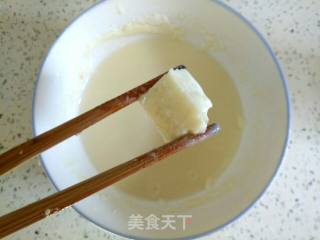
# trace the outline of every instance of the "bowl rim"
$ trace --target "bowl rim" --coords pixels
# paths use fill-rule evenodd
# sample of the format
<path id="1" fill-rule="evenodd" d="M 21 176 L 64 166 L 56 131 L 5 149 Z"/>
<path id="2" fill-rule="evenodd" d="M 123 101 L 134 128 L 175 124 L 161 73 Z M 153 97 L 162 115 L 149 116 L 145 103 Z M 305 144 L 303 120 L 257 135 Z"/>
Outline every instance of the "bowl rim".
<path id="1" fill-rule="evenodd" d="M 240 13 L 230 6 L 220 0 L 210 0 L 211 2 L 220 6 L 226 11 L 232 14 L 245 24 L 260 40 L 263 44 L 265 49 L 269 54 L 271 56 L 282 82 L 287 108 L 287 124 L 286 135 L 281 155 L 275 170 L 269 181 L 256 198 L 243 210 L 228 221 L 208 231 L 190 236 L 187 237 L 171 238 L 172 240 L 193 239 L 207 236 L 216 232 L 236 221 L 256 205 L 258 201 L 270 186 L 278 173 L 286 154 L 290 136 L 292 108 L 290 100 L 289 88 L 279 61 L 267 40 L 257 29 L 253 24 Z M 69 23 L 59 35 L 48 50 L 43 59 L 36 77 L 32 103 L 32 132 L 33 136 L 36 136 L 35 119 L 36 118 L 35 109 L 36 100 L 41 73 L 48 57 L 54 47 L 63 35 L 69 28 L 75 22 L 82 16 L 102 3 L 111 0 L 99 0 L 99 1 L 90 6 L 69 22 Z M 101 229 L 126 238 L 141 240 L 149 240 L 149 238 L 141 237 L 131 236 L 103 226 L 89 217 L 76 206 L 72 205 L 72 208 L 82 217 L 95 225 Z M 47 168 L 42 156 L 43 155 L 39 155 L 41 166 L 49 179 L 58 192 L 61 190 L 55 183 Z M 156 238 L 160 240 L 162 239 Z"/>

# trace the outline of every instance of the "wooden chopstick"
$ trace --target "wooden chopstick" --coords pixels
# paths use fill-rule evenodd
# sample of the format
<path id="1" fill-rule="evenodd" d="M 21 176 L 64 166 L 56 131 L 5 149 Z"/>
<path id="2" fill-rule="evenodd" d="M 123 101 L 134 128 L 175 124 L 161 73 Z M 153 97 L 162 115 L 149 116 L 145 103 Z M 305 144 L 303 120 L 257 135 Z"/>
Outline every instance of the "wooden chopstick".
<path id="1" fill-rule="evenodd" d="M 0 175 L 1 175 L 22 163 L 26 160 L 46 150 L 70 137 L 79 133 L 94 124 L 115 112 L 127 106 L 136 101 L 139 97 L 145 93 L 159 80 L 168 72 L 166 72 L 143 84 L 113 99 L 108 101 L 85 113 L 71 120 L 28 141 L 0 155 Z M 175 69 L 181 69 L 186 68 L 182 65 L 175 67 Z"/>
<path id="2" fill-rule="evenodd" d="M 69 206 L 125 178 L 130 175 L 155 163 L 183 149 L 206 139 L 211 136 L 217 134 L 220 128 L 216 123 L 208 127 L 205 133 L 196 135 L 189 134 L 151 151 L 129 161 L 82 182 L 50 196 L 39 201 L 31 204 L 13 212 L 3 216 L 0 219 L 0 238 L 4 237 L 14 232 L 40 220 Z"/>

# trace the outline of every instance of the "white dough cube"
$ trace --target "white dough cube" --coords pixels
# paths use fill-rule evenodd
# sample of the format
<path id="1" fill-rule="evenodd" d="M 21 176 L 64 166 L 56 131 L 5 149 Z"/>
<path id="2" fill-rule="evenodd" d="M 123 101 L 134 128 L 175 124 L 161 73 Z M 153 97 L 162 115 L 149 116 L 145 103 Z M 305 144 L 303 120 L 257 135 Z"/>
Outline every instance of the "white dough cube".
<path id="1" fill-rule="evenodd" d="M 212 102 L 206 95 L 200 85 L 186 69 L 171 69 L 168 73 L 161 78 L 145 95 L 140 98 L 140 102 L 146 111 L 153 120 L 162 135 L 166 141 L 170 141 L 188 133 L 196 134 L 205 132 L 208 124 L 208 111 L 212 106 Z"/>

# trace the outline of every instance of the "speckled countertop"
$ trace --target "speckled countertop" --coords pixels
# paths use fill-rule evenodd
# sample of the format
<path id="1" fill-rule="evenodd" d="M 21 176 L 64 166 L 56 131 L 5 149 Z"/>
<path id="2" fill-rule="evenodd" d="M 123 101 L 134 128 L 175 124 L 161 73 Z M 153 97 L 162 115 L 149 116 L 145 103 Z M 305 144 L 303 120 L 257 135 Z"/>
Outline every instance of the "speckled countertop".
<path id="1" fill-rule="evenodd" d="M 302 239 L 311 240 L 320 239 L 320 0 L 225 0 L 225 2 L 242 13 L 246 17 L 266 36 L 281 62 L 292 95 L 293 109 L 292 133 L 288 153 L 279 173 L 266 193 L 253 208 L 237 221 L 205 239 Z M 0 153 L 32 136 L 31 119 L 32 95 L 36 76 L 39 66 L 49 47 L 68 23 L 83 10 L 96 1 L 90 0 L 0 0 Z M 4 176 L 0 177 L 0 214 L 4 214 L 55 192 L 54 188 L 45 175 L 36 158 Z M 12 235 L 7 239 L 122 239 L 120 237 L 104 232 L 82 218 L 71 208 Z"/>

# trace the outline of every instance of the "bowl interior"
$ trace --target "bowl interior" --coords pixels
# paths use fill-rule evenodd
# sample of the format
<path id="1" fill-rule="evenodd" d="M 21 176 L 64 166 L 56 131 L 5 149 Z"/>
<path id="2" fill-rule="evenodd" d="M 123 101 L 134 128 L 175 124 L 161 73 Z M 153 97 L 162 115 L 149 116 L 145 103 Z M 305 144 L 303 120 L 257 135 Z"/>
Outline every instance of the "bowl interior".
<path id="1" fill-rule="evenodd" d="M 247 22 L 225 6 L 214 1 L 156 0 L 135 0 L 133 5 L 129 0 L 115 1 L 111 0 L 102 2 L 93 7 L 70 25 L 51 49 L 40 73 L 34 100 L 34 133 L 39 134 L 72 118 L 79 114 L 79 106 L 84 88 L 92 72 L 99 63 L 116 49 L 133 40 L 138 36 L 123 37 L 105 44 L 95 44 L 116 28 L 133 21 L 142 21 L 153 16 L 166 16 L 172 24 L 184 30 L 186 40 L 196 45 L 201 45 L 203 33 L 212 34 L 219 46 L 209 52 L 212 56 L 222 63 L 232 77 L 240 95 L 246 121 L 240 146 L 232 163 L 219 180 L 212 191 L 208 191 L 204 197 L 196 201 L 187 199 L 178 203 L 164 203 L 146 204 L 137 200 L 127 201 L 117 192 L 110 188 L 77 204 L 76 209 L 83 215 L 103 228 L 127 236 L 154 239 L 164 238 L 168 239 L 198 235 L 225 225 L 249 207 L 261 194 L 271 180 L 283 155 L 287 139 L 289 115 L 286 87 L 277 64 L 270 50 L 264 41 Z M 75 136 L 42 154 L 42 163 L 57 189 L 63 189 L 95 174 L 96 172 L 84 150 L 79 136 Z M 152 213 L 157 215 L 168 214 L 189 214 L 193 216 L 193 223 L 183 231 L 150 231 L 128 230 L 128 217 L 133 214 L 148 215 Z"/>

